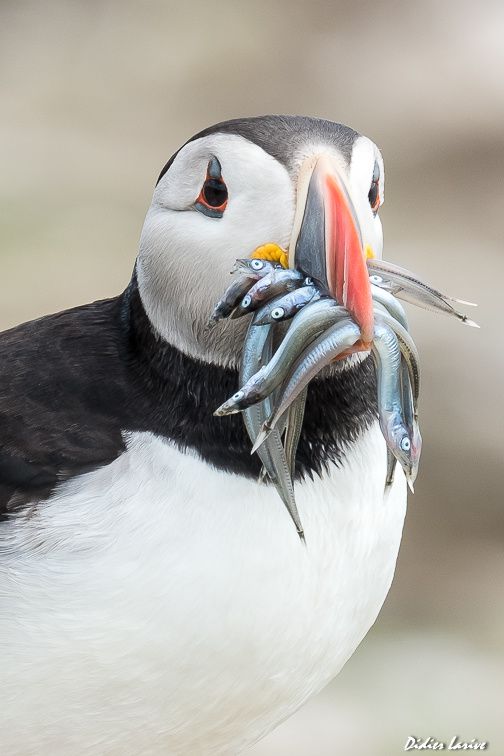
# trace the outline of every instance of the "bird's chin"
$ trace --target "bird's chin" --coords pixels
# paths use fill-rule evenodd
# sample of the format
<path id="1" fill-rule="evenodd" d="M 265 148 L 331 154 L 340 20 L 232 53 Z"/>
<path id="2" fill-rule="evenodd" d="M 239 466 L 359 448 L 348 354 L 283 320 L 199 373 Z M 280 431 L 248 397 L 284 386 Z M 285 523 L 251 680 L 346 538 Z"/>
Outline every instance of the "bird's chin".
<path id="1" fill-rule="evenodd" d="M 243 345 L 250 320 L 248 317 L 234 320 L 230 319 L 223 320 L 213 327 L 209 326 L 208 321 L 203 321 L 193 324 L 192 332 L 193 338 L 190 348 L 193 357 L 226 368 L 239 370 L 242 358 Z"/>
<path id="2" fill-rule="evenodd" d="M 191 350 L 192 356 L 222 367 L 239 370 L 241 363 L 244 340 L 250 323 L 250 316 L 234 320 L 222 320 L 214 327 L 209 327 L 206 322 L 198 328 L 193 327 L 194 339 Z M 369 351 L 359 351 L 336 361 L 327 367 L 323 368 L 315 380 L 339 374 L 343 371 L 350 369 L 363 362 L 369 355 Z M 276 350 L 292 321 L 287 321 L 277 325 L 274 341 L 274 347 Z"/>

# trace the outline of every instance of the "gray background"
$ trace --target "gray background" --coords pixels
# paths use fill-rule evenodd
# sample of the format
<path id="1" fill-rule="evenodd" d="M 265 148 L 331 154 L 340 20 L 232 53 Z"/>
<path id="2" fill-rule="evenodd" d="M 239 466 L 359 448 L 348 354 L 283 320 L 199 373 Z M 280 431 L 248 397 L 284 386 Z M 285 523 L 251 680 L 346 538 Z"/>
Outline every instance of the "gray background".
<path id="1" fill-rule="evenodd" d="M 216 121 L 240 115 L 279 112 L 312 114 L 344 122 L 373 138 L 384 152 L 387 178 L 383 218 L 386 258 L 403 264 L 450 293 L 481 303 L 474 315 L 483 327 L 479 332 L 432 313 L 411 312 L 412 327 L 421 355 L 424 379 L 421 412 L 424 447 L 421 470 L 410 504 L 395 582 L 377 623 L 335 683 L 253 750 L 256 755 L 331 756 L 336 753 L 386 756 L 402 752 L 408 735 L 489 739 L 492 753 L 504 754 L 503 698 L 503 471 L 502 328 L 498 313 L 503 282 L 504 5 L 500 2 L 435 1 L 259 2 L 53 2 L 0 2 L 0 194 L 1 232 L 0 326 L 5 328 L 32 317 L 119 292 L 129 280 L 144 215 L 157 173 L 171 153 L 191 134 Z"/>

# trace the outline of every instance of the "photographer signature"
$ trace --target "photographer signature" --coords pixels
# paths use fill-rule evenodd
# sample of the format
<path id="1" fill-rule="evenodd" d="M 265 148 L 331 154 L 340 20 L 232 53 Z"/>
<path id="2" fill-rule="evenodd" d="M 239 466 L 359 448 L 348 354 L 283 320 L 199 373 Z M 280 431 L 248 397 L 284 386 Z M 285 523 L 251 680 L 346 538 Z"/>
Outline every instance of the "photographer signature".
<path id="1" fill-rule="evenodd" d="M 474 738 L 469 741 L 460 740 L 456 734 L 449 742 L 440 741 L 431 736 L 425 739 L 412 736 L 408 736 L 404 749 L 404 751 L 417 750 L 486 750 L 489 745 L 488 741 L 479 741 Z"/>

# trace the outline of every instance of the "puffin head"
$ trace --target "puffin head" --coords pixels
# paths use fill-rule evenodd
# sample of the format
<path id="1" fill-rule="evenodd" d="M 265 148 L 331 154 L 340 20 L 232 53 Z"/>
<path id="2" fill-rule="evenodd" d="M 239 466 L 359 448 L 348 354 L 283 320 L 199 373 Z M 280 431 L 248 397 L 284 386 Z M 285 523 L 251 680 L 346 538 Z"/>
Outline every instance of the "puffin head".
<path id="1" fill-rule="evenodd" d="M 144 309 L 158 334 L 187 355 L 227 367 L 238 366 L 246 324 L 242 320 L 228 320 L 210 332 L 206 324 L 213 307 L 230 281 L 229 273 L 236 259 L 250 256 L 255 249 L 270 242 L 288 250 L 289 266 L 299 268 L 347 308 L 361 328 L 363 344 L 372 340 L 372 302 L 365 257 L 382 257 L 382 230 L 378 212 L 384 198 L 384 174 L 381 153 L 372 141 L 346 126 L 321 119 L 292 116 L 265 116 L 222 122 L 195 135 L 172 156 L 160 174 L 144 224 L 137 263 L 138 286 Z"/>

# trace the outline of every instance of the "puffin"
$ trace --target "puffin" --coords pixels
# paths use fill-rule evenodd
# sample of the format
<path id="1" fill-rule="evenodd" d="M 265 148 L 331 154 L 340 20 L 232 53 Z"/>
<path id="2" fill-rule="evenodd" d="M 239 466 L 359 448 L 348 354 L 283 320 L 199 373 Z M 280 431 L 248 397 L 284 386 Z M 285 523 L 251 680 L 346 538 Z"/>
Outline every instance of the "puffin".
<path id="1" fill-rule="evenodd" d="M 272 484 L 263 479 L 240 415 L 216 417 L 213 411 L 236 390 L 247 318 L 226 321 L 209 330 L 208 317 L 228 282 L 233 263 L 264 245 L 294 252 L 306 273 L 325 280 L 335 297 L 343 288 L 348 308 L 364 333 L 369 327 L 370 296 L 365 257 L 381 257 L 383 241 L 379 210 L 384 198 L 384 172 L 381 152 L 369 138 L 344 125 L 312 117 L 270 115 L 225 121 L 197 133 L 172 156 L 161 171 L 144 224 L 132 278 L 121 294 L 22 324 L 0 334 L 0 750 L 12 756 L 237 754 L 257 742 L 335 677 L 374 623 L 393 579 L 406 509 L 406 479 L 398 468 L 392 486 L 385 487 L 387 452 L 377 419 L 375 370 L 365 347 L 322 372 L 310 385 L 295 466 L 296 499 L 306 538 L 302 543 Z"/>

